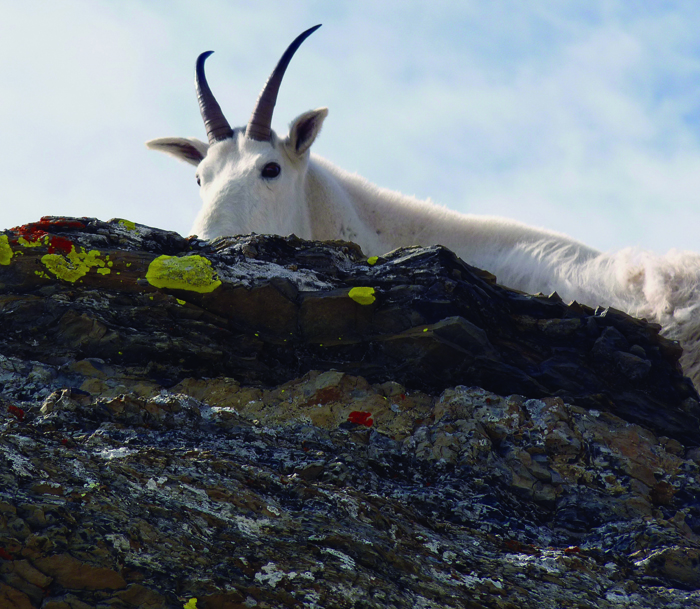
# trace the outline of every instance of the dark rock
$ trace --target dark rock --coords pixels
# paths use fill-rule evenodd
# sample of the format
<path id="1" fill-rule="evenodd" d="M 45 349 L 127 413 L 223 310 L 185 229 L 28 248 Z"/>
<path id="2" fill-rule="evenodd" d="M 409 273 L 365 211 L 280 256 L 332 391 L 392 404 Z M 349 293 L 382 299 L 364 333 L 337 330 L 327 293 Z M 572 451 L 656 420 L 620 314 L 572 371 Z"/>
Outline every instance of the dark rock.
<path id="1" fill-rule="evenodd" d="M 612 358 L 615 353 L 625 351 L 629 348 L 629 344 L 627 340 L 621 332 L 613 326 L 609 326 L 604 329 L 601 337 L 596 340 L 593 347 L 593 354 L 599 357 L 606 358 Z"/>
<path id="2" fill-rule="evenodd" d="M 283 383 L 311 369 L 335 369 L 367 378 L 371 382 L 396 381 L 418 390 L 437 391 L 458 384 L 476 385 L 500 393 L 516 393 L 535 398 L 562 395 L 575 404 L 604 409 L 690 444 L 699 443 L 700 409 L 692 405 L 699 395 L 678 369 L 678 346 L 660 336 L 657 327 L 613 309 L 593 309 L 574 303 L 569 307 L 557 296 L 530 296 L 498 286 L 492 276 L 465 264 L 443 247 L 398 249 L 370 266 L 355 244 L 305 242 L 294 237 L 250 236 L 204 242 L 122 221 L 103 222 L 93 219 L 47 218 L 38 223 L 6 232 L 8 263 L 0 268 L 3 293 L 0 299 L 0 353 L 59 366 L 90 358 L 148 371 L 150 380 L 168 386 L 190 376 L 231 375 L 244 384 L 263 386 Z"/>
<path id="3" fill-rule="evenodd" d="M 647 359 L 642 358 L 634 354 L 618 351 L 613 354 L 614 359 L 623 375 L 632 380 L 642 379 L 647 376 L 652 367 L 652 363 Z"/>
<path id="4" fill-rule="evenodd" d="M 469 267 L 442 248 L 397 250 L 370 266 L 355 245 L 252 236 L 204 242 L 120 221 L 49 219 L 5 233 L 12 257 L 0 243 L 0 325 L 0 608 L 132 607 L 206 609 L 230 607 L 621 607 L 682 608 L 699 606 L 700 502 L 697 392 L 679 370 L 677 349 L 652 326 L 613 310 L 565 304 L 555 295 L 530 297 L 498 286 L 491 275 Z"/>

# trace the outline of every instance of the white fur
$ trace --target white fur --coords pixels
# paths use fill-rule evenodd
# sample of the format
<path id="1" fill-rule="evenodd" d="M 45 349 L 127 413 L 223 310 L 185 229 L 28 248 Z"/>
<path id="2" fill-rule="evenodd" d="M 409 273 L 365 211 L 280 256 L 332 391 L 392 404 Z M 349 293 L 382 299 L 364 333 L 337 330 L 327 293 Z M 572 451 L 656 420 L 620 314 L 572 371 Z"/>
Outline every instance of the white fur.
<path id="1" fill-rule="evenodd" d="M 201 238 L 250 233 L 295 234 L 301 238 L 317 240 L 343 239 L 357 242 L 367 255 L 380 255 L 401 246 L 442 244 L 456 252 L 466 262 L 495 274 L 501 284 L 529 293 L 556 291 L 566 301 L 575 300 L 584 304 L 611 306 L 662 324 L 664 336 L 679 341 L 685 350 L 681 361 L 684 371 L 700 388 L 700 254 L 672 251 L 663 257 L 632 248 L 609 254 L 597 251 L 564 235 L 503 218 L 460 214 L 443 207 L 375 186 L 359 176 L 351 174 L 308 152 L 328 112 L 324 108 L 305 113 L 292 122 L 289 136 L 282 141 L 273 133 L 272 142 L 259 142 L 244 137 L 245 128 L 235 130 L 233 138 L 210 145 L 192 139 L 166 138 L 150 141 L 146 145 L 197 165 L 204 204 L 191 230 Z M 280 164 L 281 174 L 273 179 L 261 177 L 262 168 L 271 161 Z"/>

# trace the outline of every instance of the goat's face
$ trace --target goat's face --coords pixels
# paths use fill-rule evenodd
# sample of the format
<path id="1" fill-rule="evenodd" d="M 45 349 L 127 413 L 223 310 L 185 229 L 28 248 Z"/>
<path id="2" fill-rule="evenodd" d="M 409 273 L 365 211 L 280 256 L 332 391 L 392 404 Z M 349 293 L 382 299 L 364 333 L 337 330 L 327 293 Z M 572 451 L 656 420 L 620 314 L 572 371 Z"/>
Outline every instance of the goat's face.
<path id="1" fill-rule="evenodd" d="M 322 108 L 304 113 L 292 122 L 288 136 L 281 140 L 271 129 L 272 114 L 283 75 L 293 55 L 304 40 L 320 26 L 316 26 L 299 35 L 283 55 L 264 88 L 246 128 L 231 129 L 208 86 L 204 72 L 204 62 L 211 52 L 202 53 L 197 61 L 195 83 L 201 112 L 207 131 L 209 143 L 183 138 L 162 138 L 146 142 L 149 148 L 162 151 L 197 166 L 196 178 L 201 188 L 203 206 L 192 228 L 192 233 L 207 239 L 220 236 L 259 232 L 271 232 L 284 235 L 294 232 L 303 237 L 310 237 L 309 217 L 305 199 L 304 181 L 308 165 L 309 149 L 319 132 L 328 109 Z"/>
<path id="2" fill-rule="evenodd" d="M 175 138 L 162 138 L 148 142 L 147 147 L 165 152 L 197 166 L 196 178 L 200 188 L 203 205 L 190 232 L 204 239 L 255 232 L 286 235 L 292 233 L 308 238 L 310 234 L 308 213 L 305 201 L 304 184 L 309 156 L 309 149 L 319 132 L 328 109 L 322 108 L 305 113 L 292 122 L 288 136 L 282 140 L 271 130 L 270 141 L 258 141 L 245 136 L 246 127 L 234 129 L 231 137 L 209 145 L 195 139 Z"/>
<path id="3" fill-rule="evenodd" d="M 236 129 L 233 138 L 219 142 L 212 146 L 197 168 L 197 174 L 203 205 L 192 228 L 192 233 L 207 239 L 219 236 L 249 233 L 272 232 L 283 235 L 293 231 L 295 222 L 289 217 L 292 210 L 298 209 L 297 193 L 300 173 L 303 163 L 292 163 L 274 136 L 270 142 L 260 142 L 246 138 L 243 132 Z"/>

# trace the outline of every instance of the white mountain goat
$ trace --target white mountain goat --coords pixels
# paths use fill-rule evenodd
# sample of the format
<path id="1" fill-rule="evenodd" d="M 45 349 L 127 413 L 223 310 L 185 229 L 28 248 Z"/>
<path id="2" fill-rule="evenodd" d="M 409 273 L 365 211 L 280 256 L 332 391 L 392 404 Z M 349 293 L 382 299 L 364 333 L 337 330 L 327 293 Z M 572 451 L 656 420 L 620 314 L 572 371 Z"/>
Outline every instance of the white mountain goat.
<path id="1" fill-rule="evenodd" d="M 204 203 L 191 232 L 205 239 L 252 232 L 295 235 L 310 240 L 346 239 L 358 243 L 366 255 L 380 255 L 400 246 L 441 244 L 455 251 L 465 262 L 493 273 L 503 285 L 531 293 L 556 291 L 562 298 L 592 305 L 612 306 L 662 324 L 664 336 L 679 341 L 685 350 L 681 361 L 684 371 L 700 389 L 700 254 L 671 250 L 665 257 L 631 248 L 615 253 L 601 253 L 564 235 L 502 218 L 460 214 L 440 206 L 375 186 L 359 176 L 348 173 L 308 151 L 319 133 L 328 111 L 324 107 L 304 113 L 291 123 L 289 134 L 281 139 L 271 128 L 272 115 L 282 77 L 295 51 L 319 25 L 304 32 L 286 50 L 262 91 L 247 126 L 231 129 L 205 80 L 204 63 L 211 52 L 201 53 L 196 64 L 196 91 L 209 142 L 183 138 L 164 138 L 147 141 L 148 148 L 159 150 L 197 166 L 196 176 Z"/>

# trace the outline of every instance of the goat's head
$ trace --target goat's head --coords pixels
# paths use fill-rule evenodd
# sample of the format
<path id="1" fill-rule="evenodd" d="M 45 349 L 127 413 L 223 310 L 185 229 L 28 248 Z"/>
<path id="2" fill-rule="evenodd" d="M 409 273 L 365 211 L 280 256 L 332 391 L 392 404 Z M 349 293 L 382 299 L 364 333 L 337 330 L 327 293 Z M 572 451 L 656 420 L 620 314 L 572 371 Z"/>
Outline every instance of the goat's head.
<path id="1" fill-rule="evenodd" d="M 282 78 L 291 59 L 302 42 L 321 25 L 305 30 L 288 47 L 263 88 L 249 122 L 245 127 L 232 129 L 223 114 L 206 81 L 203 64 L 212 51 L 202 53 L 197 60 L 195 82 L 200 109 L 208 137 L 208 144 L 193 138 L 159 138 L 146 143 L 149 148 L 161 151 L 197 166 L 196 179 L 200 186 L 203 206 L 192 228 L 192 233 L 205 238 L 254 232 L 284 234 L 292 232 L 308 233 L 309 220 L 303 198 L 303 183 L 308 165 L 309 149 L 320 131 L 328 109 L 322 108 L 303 113 L 291 123 L 289 134 L 280 139 L 271 128 L 272 116 Z"/>

